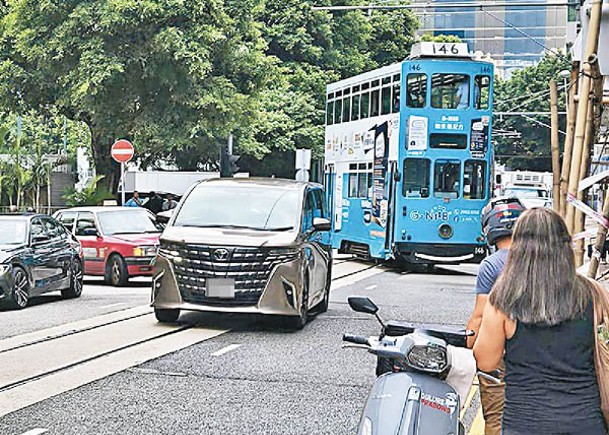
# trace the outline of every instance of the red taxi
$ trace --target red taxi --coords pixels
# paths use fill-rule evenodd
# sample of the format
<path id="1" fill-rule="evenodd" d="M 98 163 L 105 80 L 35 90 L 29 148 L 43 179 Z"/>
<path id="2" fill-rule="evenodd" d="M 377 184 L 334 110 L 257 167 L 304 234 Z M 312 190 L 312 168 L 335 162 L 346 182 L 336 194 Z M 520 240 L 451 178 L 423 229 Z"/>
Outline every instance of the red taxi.
<path id="1" fill-rule="evenodd" d="M 124 286 L 130 277 L 139 276 L 151 276 L 153 271 L 152 263 L 155 257 L 160 235 L 163 228 L 152 213 L 146 209 L 140 208 L 116 207 L 79 207 L 57 211 L 53 216 L 75 235 L 82 245 L 84 258 L 84 273 L 90 275 L 104 276 L 107 283 L 117 286 Z"/>

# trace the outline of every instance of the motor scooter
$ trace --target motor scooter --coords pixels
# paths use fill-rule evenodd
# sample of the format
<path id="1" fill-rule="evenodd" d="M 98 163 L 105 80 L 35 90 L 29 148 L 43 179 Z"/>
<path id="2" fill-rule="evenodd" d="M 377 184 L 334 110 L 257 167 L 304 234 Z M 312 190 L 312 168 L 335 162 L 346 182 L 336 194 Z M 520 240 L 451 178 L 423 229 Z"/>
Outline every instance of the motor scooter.
<path id="1" fill-rule="evenodd" d="M 464 427 L 460 420 L 461 398 L 455 389 L 446 381 L 453 363 L 453 357 L 449 345 L 465 349 L 467 337 L 473 335 L 473 331 L 438 325 L 427 325 L 393 321 L 384 323 L 378 314 L 378 307 L 368 297 L 348 297 L 348 302 L 353 311 L 375 315 L 383 327 L 380 335 L 369 337 L 347 334 L 343 334 L 343 340 L 350 343 L 347 347 L 362 347 L 377 356 L 377 378 L 368 397 L 358 428 L 358 435 L 465 435 Z M 475 371 L 475 362 L 469 380 L 470 385 Z"/>

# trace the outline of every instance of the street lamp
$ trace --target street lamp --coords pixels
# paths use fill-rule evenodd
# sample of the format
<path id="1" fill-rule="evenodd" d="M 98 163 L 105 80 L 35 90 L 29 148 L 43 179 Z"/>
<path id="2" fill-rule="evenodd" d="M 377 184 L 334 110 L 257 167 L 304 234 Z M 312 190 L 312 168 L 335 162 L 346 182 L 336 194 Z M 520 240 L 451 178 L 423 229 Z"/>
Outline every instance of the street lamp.
<path id="1" fill-rule="evenodd" d="M 569 79 L 571 75 L 571 71 L 565 69 L 559 72 L 559 76 L 563 78 L 564 88 L 565 93 L 566 113 L 567 121 L 569 118 L 569 99 L 568 82 L 567 80 Z"/>

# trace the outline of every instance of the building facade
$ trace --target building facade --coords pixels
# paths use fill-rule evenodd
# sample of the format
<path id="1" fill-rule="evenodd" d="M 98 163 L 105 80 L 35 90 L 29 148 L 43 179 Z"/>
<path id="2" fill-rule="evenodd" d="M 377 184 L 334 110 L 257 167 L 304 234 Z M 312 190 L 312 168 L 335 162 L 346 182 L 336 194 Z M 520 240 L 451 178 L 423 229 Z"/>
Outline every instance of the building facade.
<path id="1" fill-rule="evenodd" d="M 459 0 L 460 4 L 471 2 L 476 5 L 488 3 L 488 7 L 460 7 L 456 8 L 444 7 L 416 9 L 421 25 L 418 34 L 445 35 L 455 35 L 468 44 L 470 50 L 481 52 L 491 56 L 496 66 L 496 73 L 503 77 L 509 77 L 511 71 L 533 65 L 542 58 L 546 50 L 565 50 L 567 43 L 567 25 L 569 17 L 568 8 L 563 6 L 490 6 L 497 0 Z M 413 3 L 454 3 L 454 0 L 414 0 Z"/>

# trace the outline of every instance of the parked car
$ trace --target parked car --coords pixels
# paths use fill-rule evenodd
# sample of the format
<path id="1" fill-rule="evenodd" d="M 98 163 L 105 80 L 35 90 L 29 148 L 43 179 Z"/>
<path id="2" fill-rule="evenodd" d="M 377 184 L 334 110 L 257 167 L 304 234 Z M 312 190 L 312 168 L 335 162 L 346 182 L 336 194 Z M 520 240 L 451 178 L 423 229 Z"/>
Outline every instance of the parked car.
<path id="1" fill-rule="evenodd" d="M 122 286 L 126 285 L 130 277 L 141 276 L 151 276 L 153 271 L 152 265 L 159 242 L 159 236 L 163 228 L 150 211 L 142 208 L 110 207 L 80 207 L 57 211 L 54 216 L 82 243 L 84 255 L 84 272 L 89 275 L 104 276 L 107 283 L 116 286 Z"/>
<path id="2" fill-rule="evenodd" d="M 12 309 L 24 309 L 31 297 L 53 291 L 60 291 L 63 298 L 76 298 L 81 295 L 83 286 L 82 250 L 78 241 L 58 222 L 53 217 L 37 214 L 0 216 L 0 301 L 4 307 Z"/>
<path id="3" fill-rule="evenodd" d="M 191 187 L 170 219 L 162 235 L 153 277 L 152 302 L 157 319 L 161 322 L 175 322 L 181 310 L 185 310 L 282 315 L 298 330 L 306 324 L 309 311 L 314 308 L 322 312 L 328 309 L 332 256 L 330 233 L 331 226 L 322 185 L 287 180 L 250 178 L 246 179 L 218 179 L 201 182 Z"/>

